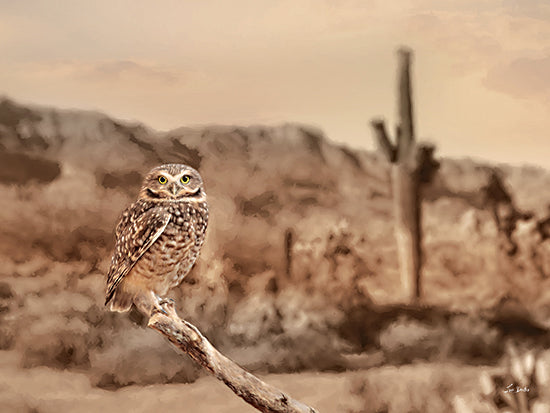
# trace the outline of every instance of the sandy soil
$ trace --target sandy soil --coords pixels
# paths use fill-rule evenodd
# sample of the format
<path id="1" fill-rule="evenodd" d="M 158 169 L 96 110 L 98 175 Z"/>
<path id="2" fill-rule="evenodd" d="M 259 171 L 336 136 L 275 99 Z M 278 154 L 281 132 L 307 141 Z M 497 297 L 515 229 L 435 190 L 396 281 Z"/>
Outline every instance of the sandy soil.
<path id="1" fill-rule="evenodd" d="M 199 378 L 196 382 L 189 384 L 164 384 L 144 386 L 128 386 L 115 391 L 110 391 L 92 387 L 88 377 L 83 373 L 61 371 L 43 367 L 21 369 L 14 351 L 0 352 L 0 402 L 3 412 L 38 412 L 42 413 L 59 412 L 161 412 L 176 409 L 182 412 L 199 413 L 244 413 L 257 411 L 237 397 L 223 384 L 211 376 Z M 428 406 L 434 404 L 443 406 L 456 394 L 479 393 L 478 377 L 482 371 L 495 370 L 481 366 L 460 366 L 448 363 L 420 363 L 399 368 L 387 366 L 365 370 L 336 373 L 321 373 L 309 372 L 293 374 L 273 374 L 261 376 L 262 379 L 288 393 L 293 397 L 316 408 L 321 412 L 358 412 L 377 411 L 385 406 L 391 412 L 418 405 Z M 366 382 L 371 392 L 366 401 L 361 389 Z"/>
<path id="2" fill-rule="evenodd" d="M 0 352 L 0 364 L 2 372 L 0 376 L 0 402 L 3 412 L 16 412 L 33 411 L 42 413 L 57 412 L 149 412 L 166 411 L 173 409 L 184 412 L 226 412 L 257 412 L 233 394 L 231 390 L 213 377 L 203 377 L 191 384 L 176 384 L 141 386 L 129 386 L 114 392 L 91 387 L 88 377 L 84 374 L 65 371 L 59 371 L 44 367 L 23 370 L 18 367 L 17 359 L 12 352 Z M 349 389 L 353 380 L 361 375 L 360 371 L 342 374 L 314 373 L 272 375 L 261 377 L 266 381 L 289 393 L 294 397 L 306 403 L 311 404 L 327 412 L 341 411 L 349 406 Z"/>

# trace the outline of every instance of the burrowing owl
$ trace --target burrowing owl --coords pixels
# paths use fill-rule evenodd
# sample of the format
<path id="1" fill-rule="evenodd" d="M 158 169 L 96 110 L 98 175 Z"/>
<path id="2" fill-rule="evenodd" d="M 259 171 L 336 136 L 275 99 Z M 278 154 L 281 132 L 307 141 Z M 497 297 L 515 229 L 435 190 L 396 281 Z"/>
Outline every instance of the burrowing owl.
<path id="1" fill-rule="evenodd" d="M 133 304 L 146 315 L 150 315 L 154 307 L 159 309 L 159 299 L 166 294 L 168 290 L 178 285 L 191 269 L 198 256 L 205 237 L 208 219 L 208 210 L 202 178 L 196 170 L 188 166 L 180 164 L 167 164 L 152 169 L 146 176 L 143 182 L 138 200 L 125 210 L 116 228 L 116 245 L 107 279 L 106 303 L 112 311 L 124 312 L 129 310 Z"/>

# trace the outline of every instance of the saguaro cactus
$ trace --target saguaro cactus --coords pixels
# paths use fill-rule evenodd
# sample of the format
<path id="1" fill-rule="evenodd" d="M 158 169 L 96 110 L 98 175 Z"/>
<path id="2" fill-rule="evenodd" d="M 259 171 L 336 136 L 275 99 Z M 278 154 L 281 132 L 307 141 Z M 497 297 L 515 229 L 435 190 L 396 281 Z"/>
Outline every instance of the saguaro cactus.
<path id="1" fill-rule="evenodd" d="M 433 158 L 434 147 L 416 143 L 414 133 L 410 70 L 412 51 L 401 47 L 398 52 L 398 110 L 399 122 L 396 129 L 395 144 L 391 142 L 386 132 L 384 122 L 378 119 L 371 122 L 379 148 L 388 161 L 392 163 L 391 184 L 392 182 L 395 228 L 395 233 L 398 251 L 402 286 L 408 299 L 412 301 L 418 300 L 421 296 L 422 237 L 420 191 L 421 185 L 430 181 L 439 165 Z"/>

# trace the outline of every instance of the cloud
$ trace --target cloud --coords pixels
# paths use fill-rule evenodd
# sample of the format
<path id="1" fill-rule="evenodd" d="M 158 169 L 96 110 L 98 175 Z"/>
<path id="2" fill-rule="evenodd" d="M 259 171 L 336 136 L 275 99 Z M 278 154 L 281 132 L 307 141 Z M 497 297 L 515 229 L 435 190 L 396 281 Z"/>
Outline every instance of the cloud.
<path id="1" fill-rule="evenodd" d="M 496 66 L 489 70 L 484 80 L 484 85 L 489 89 L 507 94 L 517 98 L 526 98 L 537 97 L 546 99 L 550 90 L 550 59 L 550 55 L 540 58 L 517 58 L 507 63 Z"/>
<path id="2" fill-rule="evenodd" d="M 449 64 L 449 69 L 456 75 L 467 75 L 474 72 L 485 71 L 489 64 L 502 53 L 502 47 L 501 40 L 486 26 L 494 20 L 494 16 L 487 16 L 483 18 L 471 13 L 441 11 L 439 12 L 431 11 L 411 15 L 406 21 L 406 27 L 409 34 L 410 43 L 420 49 L 424 49 L 434 56 L 445 58 Z"/>
<path id="3" fill-rule="evenodd" d="M 83 75 L 91 80 L 110 81 L 118 81 L 126 77 L 130 77 L 147 79 L 151 81 L 158 81 L 164 83 L 172 83 L 177 81 L 179 77 L 175 72 L 165 69 L 142 64 L 129 60 L 117 60 L 115 61 L 109 61 L 85 66 L 80 70 Z"/>
<path id="4" fill-rule="evenodd" d="M 546 21 L 550 20 L 550 4 L 543 2 L 539 0 L 503 0 L 504 9 L 508 14 L 516 16 L 521 16 L 528 17 L 534 19 Z"/>
<path id="5" fill-rule="evenodd" d="M 18 78 L 28 83 L 37 82 L 46 83 L 59 82 L 90 86 L 98 90 L 98 87 L 112 90 L 113 86 L 117 88 L 148 87 L 162 88 L 171 87 L 183 78 L 187 80 L 190 76 L 197 77 L 197 73 L 180 68 L 140 63 L 129 60 L 112 60 L 90 61 L 66 60 L 54 60 L 50 61 L 40 61 L 6 65 L 0 70 L 0 74 L 14 72 L 19 73 Z"/>
<path id="6" fill-rule="evenodd" d="M 51 80 L 55 78 L 90 83 L 110 83 L 115 82 L 119 84 L 127 83 L 132 84 L 140 82 L 159 85 L 164 84 L 170 85 L 180 80 L 185 72 L 185 78 L 192 72 L 178 68 L 168 68 L 163 66 L 140 63 L 129 60 L 112 60 L 90 61 L 68 60 L 52 60 L 46 61 L 23 62 L 18 64 L 4 65 L 11 70 L 18 70 L 28 79 L 36 79 Z"/>

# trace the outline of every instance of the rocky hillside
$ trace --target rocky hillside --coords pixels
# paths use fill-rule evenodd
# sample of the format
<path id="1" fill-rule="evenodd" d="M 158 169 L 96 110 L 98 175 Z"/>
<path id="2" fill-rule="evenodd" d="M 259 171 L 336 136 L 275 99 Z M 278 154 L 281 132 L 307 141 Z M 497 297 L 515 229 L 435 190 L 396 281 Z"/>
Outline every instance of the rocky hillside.
<path id="1" fill-rule="evenodd" d="M 168 162 L 184 162 L 200 170 L 205 181 L 212 217 L 201 261 L 174 296 L 182 311 L 233 357 L 249 367 L 277 371 L 311 368 L 341 368 L 345 363 L 342 353 L 393 346 L 400 340 L 399 309 L 384 317 L 375 311 L 378 306 L 399 303 L 400 295 L 392 223 L 388 165 L 378 155 L 333 144 L 317 129 L 301 125 L 182 128 L 160 134 L 140 124 L 128 124 L 97 113 L 26 107 L 4 98 L 0 103 L 0 261 L 0 296 L 3 312 L 1 348 L 21 350 L 23 365 L 88 368 L 95 384 L 105 387 L 144 382 L 191 380 L 197 372 L 191 366 L 177 367 L 159 339 L 136 325 L 138 318 L 106 313 L 102 307 L 104 280 L 113 244 L 112 231 L 122 210 L 136 198 L 142 175 L 151 167 Z M 445 312 L 476 313 L 509 304 L 539 315 L 539 324 L 550 312 L 549 278 L 550 272 L 550 247 L 543 231 L 550 203 L 550 173 L 536 168 L 498 167 L 498 174 L 517 211 L 532 212 L 510 234 L 519 249 L 503 273 L 498 230 L 487 195 L 495 167 L 464 160 L 443 160 L 436 181 L 426 190 L 424 216 L 426 257 L 425 274 L 425 302 L 440 308 L 427 334 L 435 342 L 449 332 Z M 489 324 L 474 325 L 467 318 L 454 324 L 452 336 L 482 333 Z M 147 378 L 121 366 L 137 363 L 151 373 Z M 487 343 L 487 355 L 499 345 L 499 331 Z M 467 353 L 460 345 L 449 352 Z M 29 329 L 16 327 L 24 321 Z"/>

